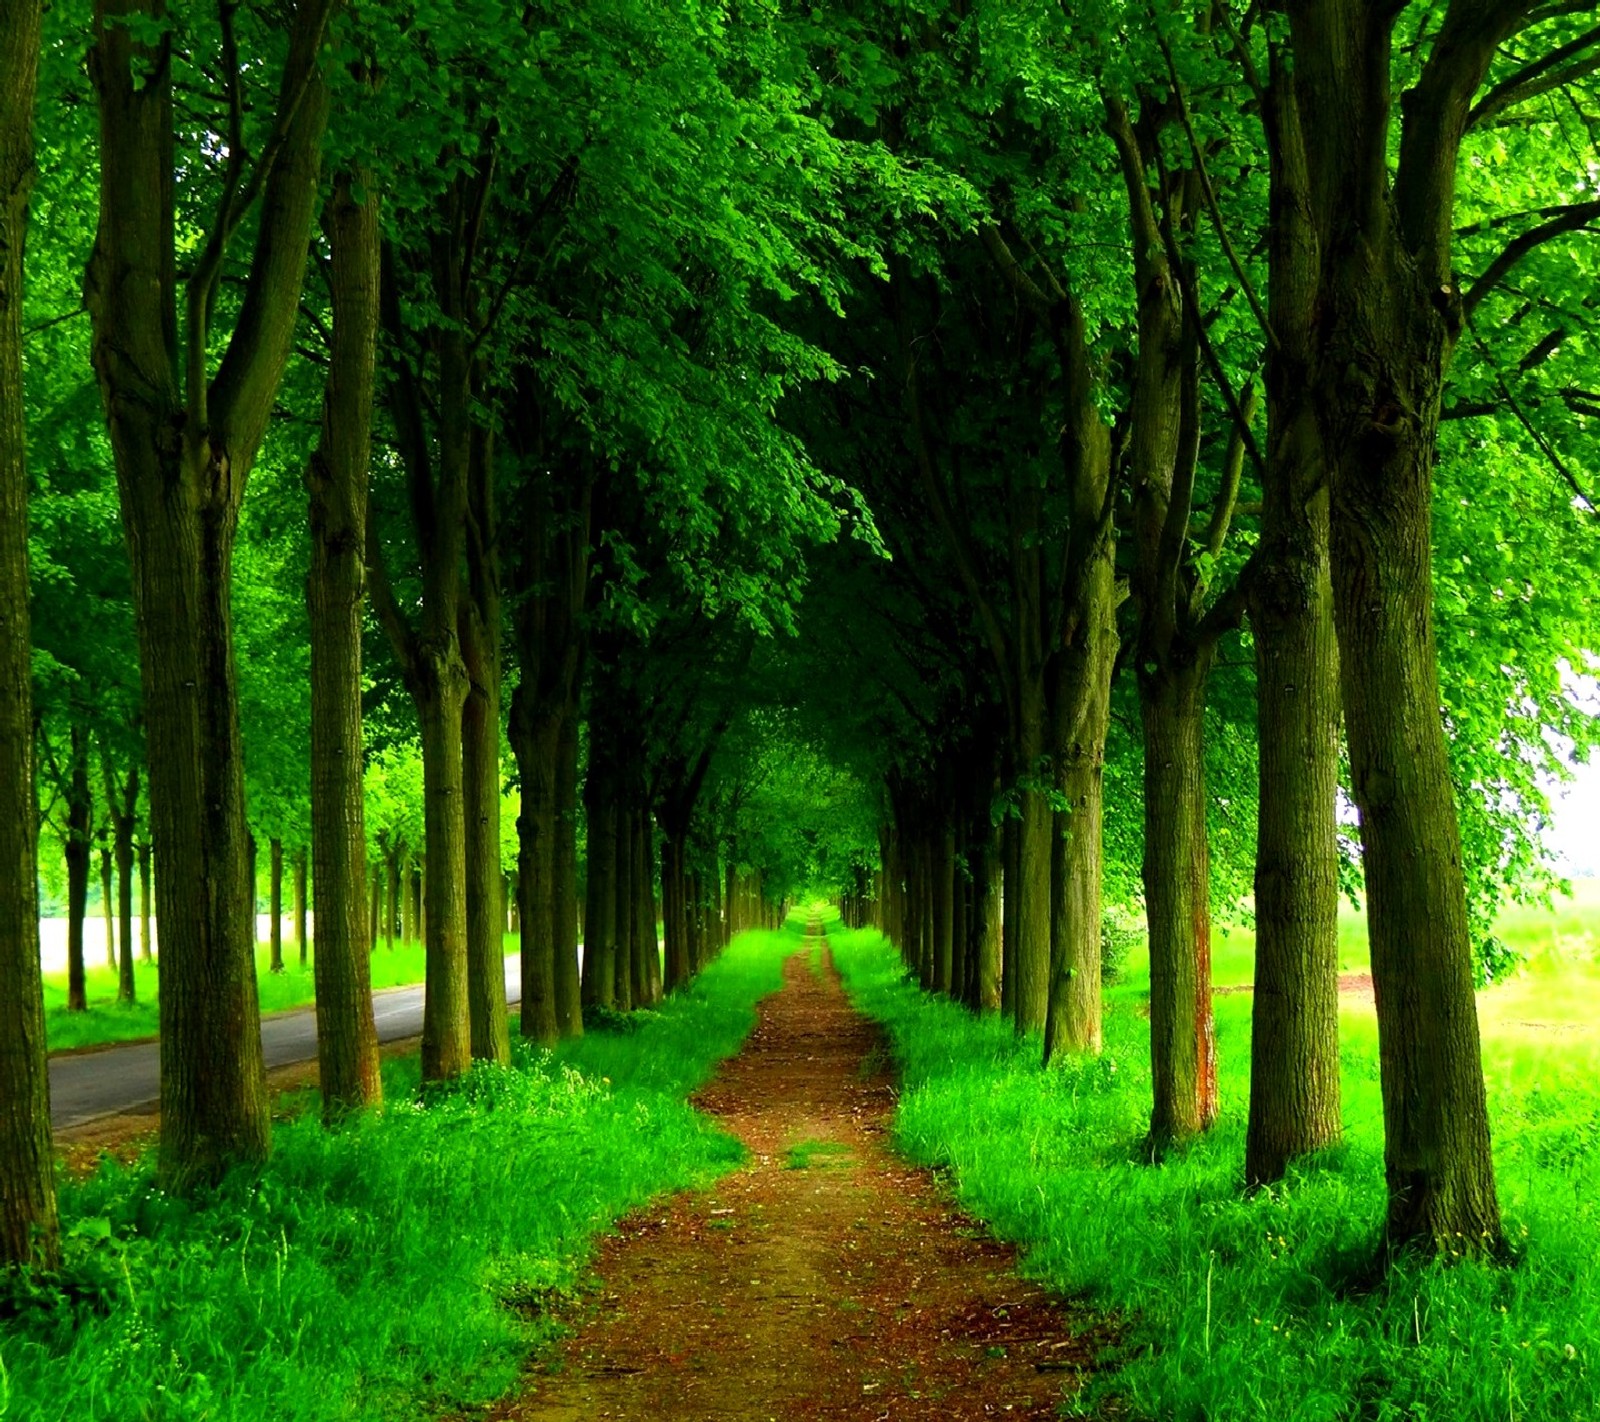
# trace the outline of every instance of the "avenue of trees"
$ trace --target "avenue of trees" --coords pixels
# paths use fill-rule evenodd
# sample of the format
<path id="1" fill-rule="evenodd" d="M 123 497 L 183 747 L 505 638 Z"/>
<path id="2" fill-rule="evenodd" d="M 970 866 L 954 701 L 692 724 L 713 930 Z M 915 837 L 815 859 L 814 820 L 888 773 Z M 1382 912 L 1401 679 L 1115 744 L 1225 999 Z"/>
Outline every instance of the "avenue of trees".
<path id="1" fill-rule="evenodd" d="M 51 1263 L 57 1248 L 37 923 L 41 880 L 71 921 L 69 1006 L 83 1007 L 85 908 L 96 873 L 125 998 L 138 956 L 160 955 L 162 1173 L 179 1190 L 270 1152 L 253 926 L 264 873 L 279 967 L 284 914 L 313 966 L 326 1119 L 380 1105 L 369 956 L 400 936 L 426 945 L 425 1082 L 509 1058 L 502 934 L 520 935 L 523 1036 L 546 1045 L 681 987 L 728 938 L 817 887 L 887 933 L 924 986 L 1041 1035 L 1043 1063 L 1099 1051 L 1106 906 L 1138 904 L 1149 932 L 1152 1160 L 1209 1128 L 1218 1111 L 1209 960 L 1212 915 L 1251 906 L 1258 940 L 1245 1182 L 1260 1186 L 1340 1137 L 1336 910 L 1359 889 L 1368 915 L 1381 1047 L 1390 1247 L 1501 1249 L 1473 989 L 1504 965 L 1490 925 L 1501 897 L 1544 889 L 1542 778 L 1600 739 L 1571 693 L 1600 643 L 1594 320 L 1600 192 L 1600 37 L 1592 7 L 1545 0 L 1040 5 L 1004 0 L 808 6 L 478 5 L 5 0 L 0 32 L 0 1260 Z"/>

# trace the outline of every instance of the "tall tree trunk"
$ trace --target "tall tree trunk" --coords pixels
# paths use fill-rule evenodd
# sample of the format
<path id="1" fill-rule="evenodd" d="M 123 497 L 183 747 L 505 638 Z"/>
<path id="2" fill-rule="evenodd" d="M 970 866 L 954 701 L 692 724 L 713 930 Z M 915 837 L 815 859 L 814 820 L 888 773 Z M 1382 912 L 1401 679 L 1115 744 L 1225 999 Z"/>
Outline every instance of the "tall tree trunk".
<path id="1" fill-rule="evenodd" d="M 387 877 L 387 909 L 384 919 L 384 934 L 387 947 L 392 950 L 395 944 L 396 932 L 399 927 L 402 912 L 400 890 L 400 860 L 397 851 L 391 849 L 384 858 Z"/>
<path id="2" fill-rule="evenodd" d="M 305 967 L 309 960 L 308 909 L 308 873 L 307 852 L 303 847 L 295 851 L 292 863 L 292 881 L 294 937 L 300 966 Z M 361 896 L 357 895 L 358 903 Z"/>
<path id="3" fill-rule="evenodd" d="M 474 428 L 468 474 L 467 575 L 460 617 L 461 648 L 470 686 L 463 714 L 463 776 L 465 789 L 467 930 L 471 1047 L 474 1058 L 509 1064 L 510 1052 L 503 941 L 504 922 L 500 834 L 501 598 L 491 437 L 484 429 Z"/>
<path id="4" fill-rule="evenodd" d="M 1329 475 L 1331 578 L 1353 796 L 1359 810 L 1384 1104 L 1389 1246 L 1493 1252 L 1502 1242 L 1482 1070 L 1460 839 L 1440 708 L 1431 578 L 1431 494 L 1444 370 L 1464 320 L 1450 252 L 1458 148 L 1470 102 L 1500 44 L 1525 8 L 1451 6 L 1421 79 L 1400 108 L 1399 160 L 1391 174 L 1390 31 L 1347 4 L 1311 7 L 1289 3 L 1299 121 L 1309 152 L 1312 206 L 1321 245 L 1311 388 Z"/>
<path id="5" fill-rule="evenodd" d="M 584 956 L 582 968 L 582 998 L 584 1005 L 611 1009 L 615 1003 L 617 939 L 615 918 L 616 900 L 617 803 L 612 768 L 602 760 L 597 761 L 595 723 L 591 722 L 590 763 L 584 791 L 587 817 L 587 882 Z"/>
<path id="6" fill-rule="evenodd" d="M 1019 899 L 1018 884 L 1020 876 L 1020 819 L 1008 812 L 1003 821 L 1002 834 L 1002 944 L 1001 1013 L 1009 1018 L 1015 1018 L 1016 948 L 1018 932 L 1017 908 Z"/>
<path id="7" fill-rule="evenodd" d="M 670 994 L 687 983 L 692 975 L 690 955 L 686 876 L 684 863 L 686 848 L 682 839 L 664 827 L 661 855 L 661 870 L 665 947 L 664 992 Z"/>
<path id="8" fill-rule="evenodd" d="M 102 916 L 105 933 L 105 949 L 108 969 L 115 973 L 117 966 L 115 927 L 115 890 L 112 851 L 103 827 L 100 834 L 99 857 L 100 881 L 102 900 Z"/>
<path id="9" fill-rule="evenodd" d="M 1015 981 L 1013 1004 L 1015 1029 L 1019 1035 L 1044 1028 L 1048 1011 L 1051 925 L 1051 879 L 1054 814 L 1042 789 L 1025 787 L 1021 792 L 1021 816 L 1018 823 L 1016 932 L 1017 942 L 1014 960 Z M 1019 750 L 1020 769 L 1030 781 L 1043 773 L 1042 763 L 1045 750 L 1046 711 L 1043 688 L 1025 687 Z"/>
<path id="10" fill-rule="evenodd" d="M 68 907 L 68 1011 L 87 1010 L 85 947 L 85 925 L 91 869 L 91 845 L 93 802 L 90 789 L 87 732 L 74 725 L 70 732 L 71 761 L 67 789 L 67 833 L 64 846 L 67 869 Z"/>
<path id="11" fill-rule="evenodd" d="M 579 902 L 577 888 L 578 754 L 579 717 L 575 705 L 569 705 L 560 724 L 555 787 L 556 809 L 552 860 L 554 932 L 555 992 L 558 1025 L 563 1037 L 576 1038 L 583 1034 L 580 967 L 578 954 L 579 932 Z"/>
<path id="12" fill-rule="evenodd" d="M 634 911 L 643 977 L 643 997 L 636 1000 L 642 1005 L 653 1007 L 660 1002 L 662 995 L 661 961 L 656 929 L 653 858 L 650 819 L 647 805 L 641 800 L 637 806 L 634 821 L 635 846 Z"/>
<path id="13" fill-rule="evenodd" d="M 984 814 L 974 889 L 976 902 L 974 918 L 977 947 L 975 1002 L 978 1011 L 987 1014 L 1002 1010 L 1001 981 L 1003 944 L 1002 903 L 1004 888 L 1003 829 Z"/>
<path id="14" fill-rule="evenodd" d="M 950 807 L 947 803 L 943 822 L 929 843 L 932 859 L 932 986 L 935 991 L 948 995 L 952 993 L 956 926 L 955 866 L 956 838 Z"/>
<path id="15" fill-rule="evenodd" d="M 634 928 L 632 871 L 633 844 L 630 797 L 624 792 L 619 794 L 614 818 L 616 842 L 612 883 L 614 892 L 613 921 L 616 942 L 614 1000 L 617 1010 L 628 1013 L 634 1007 L 635 937 Z"/>
<path id="16" fill-rule="evenodd" d="M 37 0 L 11 0 L 0 17 L 0 213 L 0 1265 L 37 1264 L 49 1270 L 59 1258 L 40 962 L 30 626 L 28 610 L 28 530 L 22 354 L 23 256 L 33 158 L 32 125 L 41 37 L 41 8 Z"/>
<path id="17" fill-rule="evenodd" d="M 379 278 L 379 209 L 371 174 L 361 171 L 338 178 L 325 221 L 330 241 L 333 332 L 319 443 L 306 468 L 311 549 L 307 588 L 311 659 L 311 848 L 316 898 L 314 975 L 321 1094 L 325 1119 L 381 1102 L 382 1089 L 371 989 L 370 951 L 376 946 L 381 902 L 381 875 L 373 873 L 369 919 L 362 919 L 367 910 L 361 688 L 364 564 Z M 305 954 L 305 854 L 300 851 L 296 876 L 297 931 Z M 392 852 L 388 855 L 390 900 L 386 935 L 392 948 L 398 871 Z M 364 202 L 354 200 L 355 183 L 367 190 Z"/>
<path id="18" fill-rule="evenodd" d="M 1209 873 L 1204 776 L 1203 715 L 1209 653 L 1187 667 L 1140 675 L 1140 696 L 1144 727 L 1144 883 L 1150 948 L 1152 1070 L 1154 1103 L 1150 1129 L 1150 1147 L 1156 1156 L 1211 1126 L 1217 1111 L 1216 1061 L 1210 978 Z"/>
<path id="19" fill-rule="evenodd" d="M 449 1080 L 468 1070 L 471 1060 L 466 923 L 466 842 L 462 756 L 462 714 L 467 692 L 466 677 L 458 655 L 429 665 L 418 701 L 424 775 L 424 808 L 427 872 L 421 883 L 426 984 L 421 1055 L 423 1081 Z"/>
<path id="20" fill-rule="evenodd" d="M 97 2 L 90 70 L 98 98 L 100 175 L 99 227 L 84 289 L 93 324 L 92 353 L 108 421 L 130 561 L 139 641 L 152 836 L 163 867 L 156 884 L 162 941 L 161 1026 L 161 1164 L 169 1184 L 179 1187 L 216 1176 L 231 1160 L 260 1160 L 269 1151 L 270 1129 L 260 1037 L 231 605 L 232 554 L 247 477 L 265 432 L 292 340 L 318 192 L 320 147 L 329 104 L 316 68 L 332 0 L 302 0 L 293 10 L 276 107 L 283 133 L 259 193 L 247 283 L 215 375 L 210 372 L 213 306 L 233 223 L 223 218 L 206 237 L 185 283 L 189 319 L 179 345 L 172 34 L 163 24 L 123 24 L 123 17 L 159 22 L 159 5 Z"/>
<path id="21" fill-rule="evenodd" d="M 129 773 L 124 802 L 117 810 L 114 820 L 114 856 L 118 889 L 119 950 L 118 973 L 118 1001 L 131 1005 L 136 1000 L 133 929 L 133 899 L 135 806 L 138 792 L 138 772 L 136 766 Z"/>
<path id="22" fill-rule="evenodd" d="M 1117 645 L 1113 556 L 1109 544 L 1099 554 L 1087 578 L 1082 618 L 1071 641 L 1058 654 L 1052 725 L 1058 789 L 1067 808 L 1059 817 L 1054 847 L 1054 912 L 1050 1011 L 1045 1035 L 1044 1058 L 1047 1064 L 1056 1052 L 1099 1053 L 1102 1040 L 1101 965 L 1103 770 L 1110 715 L 1110 686 Z M 1104 474 L 1093 497 L 1097 503 L 1105 492 Z"/>
<path id="23" fill-rule="evenodd" d="M 1256 950 L 1252 1007 L 1251 1078 L 1245 1161 L 1246 1182 L 1252 1186 L 1279 1180 L 1290 1160 L 1337 1142 L 1341 1132 L 1337 945 L 1338 859 L 1336 816 L 1339 745 L 1338 655 L 1333 624 L 1325 470 L 1309 376 L 1314 340 L 1317 249 L 1307 201 L 1309 183 L 1290 74 L 1276 48 L 1265 119 L 1272 134 L 1269 214 L 1269 319 L 1277 339 L 1267 352 L 1268 431 L 1259 573 L 1250 591 L 1250 615 L 1257 674 L 1259 778 L 1255 904 Z"/>
<path id="24" fill-rule="evenodd" d="M 139 912 L 140 922 L 139 947 L 141 961 L 150 962 L 154 958 L 152 930 L 152 861 L 151 846 L 148 839 L 142 839 L 138 846 L 138 862 L 140 885 Z"/>
<path id="25" fill-rule="evenodd" d="M 538 716 L 532 705 L 532 690 L 524 680 L 513 694 L 511 732 L 521 788 L 517 879 L 521 921 L 520 950 L 522 993 L 520 1032 L 524 1038 L 544 1046 L 552 1045 L 562 1036 L 558 1006 L 556 953 L 558 892 L 555 880 L 555 846 L 558 818 L 556 787 L 560 724 L 556 716 Z"/>
<path id="26" fill-rule="evenodd" d="M 381 866 L 368 864 L 368 871 L 371 877 L 369 918 L 367 925 L 369 953 L 376 951 L 379 940 L 383 901 Z"/>
<path id="27" fill-rule="evenodd" d="M 269 890 L 270 918 L 269 933 L 270 955 L 270 971 L 281 975 L 285 968 L 282 951 L 282 922 L 283 848 L 281 839 L 274 837 L 269 842 L 270 865 L 269 874 Z"/>

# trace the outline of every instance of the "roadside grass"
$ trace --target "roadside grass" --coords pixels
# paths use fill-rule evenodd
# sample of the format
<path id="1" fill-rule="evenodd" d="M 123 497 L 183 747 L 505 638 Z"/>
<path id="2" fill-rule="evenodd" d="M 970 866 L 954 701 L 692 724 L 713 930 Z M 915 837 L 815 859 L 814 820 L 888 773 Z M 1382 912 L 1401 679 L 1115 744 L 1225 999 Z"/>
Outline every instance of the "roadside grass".
<path id="1" fill-rule="evenodd" d="M 67 980 L 65 971 L 47 974 L 43 982 L 48 1049 L 57 1051 L 153 1038 L 159 1031 L 159 964 L 135 960 L 136 1003 L 128 1006 L 117 1002 L 118 974 L 103 964 L 86 969 L 87 1011 L 70 1013 L 66 1008 Z M 257 976 L 263 1014 L 306 1006 L 316 999 L 312 961 L 301 966 L 295 946 L 287 939 L 284 945 L 285 969 L 277 974 L 270 972 L 270 949 L 265 943 L 257 944 Z M 425 956 L 421 942 L 387 948 L 381 943 L 370 959 L 374 990 L 420 983 L 424 980 Z M 518 951 L 518 937 L 507 934 L 503 943 L 507 954 Z"/>
<path id="2" fill-rule="evenodd" d="M 1112 1394 L 1135 1416 L 1221 1422 L 1225 1419 L 1536 1422 L 1600 1417 L 1600 1014 L 1567 1028 L 1528 1025 L 1591 1012 L 1600 992 L 1600 915 L 1580 916 L 1547 956 L 1536 956 L 1516 979 L 1479 996 L 1498 1181 L 1515 1266 L 1401 1264 L 1373 1292 L 1351 1287 L 1373 1258 L 1383 1215 L 1382 1139 L 1375 1022 L 1369 1006 L 1341 1011 L 1345 1142 L 1273 1189 L 1247 1198 L 1241 1187 L 1249 1050 L 1249 995 L 1219 996 L 1215 1002 L 1223 1113 L 1209 1136 L 1158 1167 L 1141 1158 L 1149 1105 L 1147 975 L 1137 970 L 1107 994 L 1105 1055 L 1040 1072 L 1037 1039 L 1016 1040 L 1007 1026 L 922 994 L 903 978 L 897 954 L 874 932 L 829 935 L 849 993 L 863 1011 L 886 1025 L 903 1078 L 895 1138 L 908 1157 L 944 1169 L 960 1202 L 999 1235 L 1023 1246 L 1027 1272 L 1121 1321 L 1122 1341 L 1077 1401 L 1085 1410 Z"/>
<path id="3" fill-rule="evenodd" d="M 554 1334 L 549 1305 L 581 1284 L 594 1239 L 624 1213 L 663 1192 L 706 1183 L 738 1164 L 743 1149 L 683 1100 L 748 1035 L 757 999 L 780 986 L 782 956 L 799 946 L 797 932 L 744 934 L 686 990 L 626 1032 L 596 1032 L 554 1054 L 517 1047 L 513 1069 L 476 1068 L 460 1084 L 420 1095 L 414 1057 L 384 1064 L 388 1109 L 329 1132 L 311 1113 L 277 1129 L 273 1159 L 260 1170 L 236 1170 L 200 1200 L 173 1199 L 159 1190 L 149 1158 L 129 1168 L 108 1160 L 85 1182 L 61 1181 L 67 1261 L 61 1278 L 46 1285 L 13 1276 L 0 1293 L 0 1416 L 8 1422 L 120 1422 L 133 1418 L 217 1422 L 399 1422 L 481 1407 L 513 1386 L 529 1353 Z"/>

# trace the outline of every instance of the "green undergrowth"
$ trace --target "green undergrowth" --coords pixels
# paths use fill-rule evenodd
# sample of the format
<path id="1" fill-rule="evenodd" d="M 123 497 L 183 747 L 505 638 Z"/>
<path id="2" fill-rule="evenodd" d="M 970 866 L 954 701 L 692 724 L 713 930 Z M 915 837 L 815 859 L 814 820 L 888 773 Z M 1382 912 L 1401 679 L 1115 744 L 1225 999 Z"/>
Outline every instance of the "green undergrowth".
<path id="1" fill-rule="evenodd" d="M 52 1052 L 151 1038 L 159 1032 L 159 974 L 157 962 L 135 961 L 136 1002 L 130 1005 L 117 1002 L 118 973 L 102 964 L 86 971 L 87 1010 L 73 1013 L 66 1009 L 67 983 L 65 972 L 47 974 L 43 983 L 48 1047 Z M 270 972 L 270 948 L 263 943 L 257 946 L 257 977 L 263 1014 L 306 1006 L 315 1000 L 313 964 L 299 962 L 297 947 L 287 940 L 284 945 L 285 967 L 281 973 Z M 381 944 L 370 956 L 373 990 L 422 983 L 425 973 L 425 952 L 420 942 L 387 948 Z M 504 945 L 507 954 L 518 950 L 518 938 L 507 934 Z"/>
<path id="2" fill-rule="evenodd" d="M 782 956 L 800 941 L 789 932 L 743 935 L 688 988 L 627 1032 L 597 1031 L 553 1054 L 518 1047 L 513 1069 L 477 1067 L 461 1083 L 418 1099 L 415 1059 L 385 1063 L 386 1110 L 328 1132 L 310 1114 L 278 1128 L 269 1166 L 233 1172 L 211 1195 L 189 1202 L 162 1193 L 148 1161 L 127 1169 L 107 1160 L 87 1182 L 64 1182 L 62 1204 L 68 1264 L 50 1285 L 11 1283 L 0 1301 L 0 1417 L 9 1422 L 177 1422 L 322 1422 L 326 1419 L 419 1419 L 481 1406 L 512 1386 L 527 1355 L 553 1333 L 548 1303 L 580 1286 L 594 1237 L 622 1214 L 661 1193 L 708 1182 L 738 1163 L 742 1147 L 683 1100 L 748 1035 L 756 1001 L 780 984 Z"/>
<path id="3" fill-rule="evenodd" d="M 903 978 L 898 957 L 877 933 L 833 933 L 831 942 L 848 990 L 860 1009 L 886 1025 L 904 1080 L 895 1126 L 898 1146 L 915 1161 L 944 1168 L 962 1204 L 1000 1236 L 1022 1245 L 1027 1272 L 1117 1320 L 1121 1340 L 1076 1403 L 1089 1412 L 1109 1392 L 1137 1418 L 1222 1419 L 1548 1422 L 1600 1418 L 1600 1056 L 1594 1035 L 1550 1030 L 1535 1042 L 1486 1018 L 1485 1058 L 1500 1190 L 1515 1265 L 1404 1263 L 1374 1289 L 1369 1282 L 1382 1217 L 1382 1145 L 1375 1030 L 1369 1007 L 1342 1012 L 1345 1143 L 1273 1190 L 1247 1198 L 1241 1188 L 1249 1045 L 1249 996 L 1220 996 L 1215 1003 L 1223 1114 L 1208 1137 L 1158 1167 L 1144 1162 L 1141 1147 L 1149 1109 L 1147 978 L 1133 977 L 1108 993 L 1104 1056 L 1040 1072 L 1036 1037 L 1018 1043 L 1007 1025 L 923 994 Z"/>

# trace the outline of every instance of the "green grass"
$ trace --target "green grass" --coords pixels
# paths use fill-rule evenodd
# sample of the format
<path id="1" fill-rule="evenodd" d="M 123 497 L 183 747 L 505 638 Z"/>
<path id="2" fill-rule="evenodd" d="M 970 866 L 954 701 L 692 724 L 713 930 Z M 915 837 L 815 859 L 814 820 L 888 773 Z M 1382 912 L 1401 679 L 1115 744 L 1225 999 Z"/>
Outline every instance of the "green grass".
<path id="1" fill-rule="evenodd" d="M 62 1205 L 68 1260 L 61 1287 L 29 1292 L 14 1278 L 0 1300 L 0 1416 L 8 1422 L 123 1422 L 128 1419 L 252 1422 L 397 1421 L 477 1408 L 514 1385 L 529 1352 L 552 1334 L 547 1304 L 580 1284 L 595 1234 L 660 1192 L 706 1183 L 739 1162 L 741 1147 L 683 1101 L 743 1039 L 754 1022 L 754 1002 L 779 986 L 783 953 L 798 946 L 798 933 L 742 935 L 690 988 L 624 1031 L 593 1034 L 555 1054 L 523 1051 L 512 1070 L 479 1067 L 455 1088 L 418 1099 L 415 1060 L 386 1063 L 387 1110 L 330 1133 L 310 1114 L 278 1128 L 273 1159 L 263 1170 L 234 1172 L 208 1197 L 192 1203 L 164 1195 L 147 1163 L 126 1169 L 108 1161 L 88 1182 L 64 1182 Z"/>
<path id="2" fill-rule="evenodd" d="M 136 1001 L 130 1006 L 117 1002 L 118 974 L 103 965 L 89 968 L 86 973 L 87 1011 L 70 1013 L 66 1008 L 67 984 L 65 971 L 44 976 L 47 1045 L 53 1051 L 151 1038 L 160 1030 L 158 1009 L 159 973 L 156 962 L 135 961 Z M 266 944 L 257 945 L 257 974 L 263 1014 L 306 1006 L 316 999 L 312 962 L 301 965 L 292 942 L 284 943 L 285 971 L 275 974 L 269 971 L 270 949 Z M 373 990 L 419 983 L 424 979 L 425 956 L 422 944 L 397 945 L 391 950 L 381 945 L 371 956 Z M 505 952 L 515 952 L 518 946 L 516 935 L 505 935 Z"/>
<path id="3" fill-rule="evenodd" d="M 848 988 L 862 1010 L 886 1024 L 904 1076 L 896 1140 L 912 1159 L 945 1168 L 963 1204 L 1001 1236 L 1023 1245 L 1027 1271 L 1122 1321 L 1116 1368 L 1090 1383 L 1083 1406 L 1107 1390 L 1140 1417 L 1321 1422 L 1326 1419 L 1512 1422 L 1600 1418 L 1600 919 L 1598 894 L 1553 923 L 1527 914 L 1515 928 L 1546 943 L 1517 978 L 1480 996 L 1499 1189 L 1509 1235 L 1520 1256 L 1515 1267 L 1402 1265 L 1375 1294 L 1342 1287 L 1373 1255 L 1383 1215 L 1382 1148 L 1375 1024 L 1369 1007 L 1342 1011 L 1345 1144 L 1253 1199 L 1241 1191 L 1249 1038 L 1249 995 L 1222 996 L 1215 1002 L 1223 1113 L 1213 1133 L 1159 1168 L 1142 1163 L 1140 1147 L 1149 1109 L 1148 1022 L 1141 1013 L 1147 981 L 1137 970 L 1108 994 L 1105 1056 L 1041 1074 L 1034 1040 L 1017 1043 L 1006 1026 L 925 996 L 903 980 L 897 957 L 875 933 L 829 935 Z"/>

